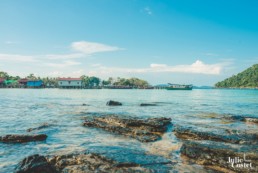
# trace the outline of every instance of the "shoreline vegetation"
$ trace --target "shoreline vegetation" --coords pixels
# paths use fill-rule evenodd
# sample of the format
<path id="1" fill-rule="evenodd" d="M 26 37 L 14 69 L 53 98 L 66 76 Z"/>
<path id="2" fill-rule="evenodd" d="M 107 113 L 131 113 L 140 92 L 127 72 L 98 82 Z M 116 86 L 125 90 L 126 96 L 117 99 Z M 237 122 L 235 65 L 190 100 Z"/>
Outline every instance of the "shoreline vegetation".
<path id="1" fill-rule="evenodd" d="M 250 67 L 242 72 L 238 73 L 237 75 L 233 75 L 233 76 L 215 84 L 215 87 L 218 88 L 229 88 L 233 89 L 237 88 L 244 89 L 258 89 L 258 64 L 255 64 L 251 67 Z"/>
<path id="2" fill-rule="evenodd" d="M 109 89 L 154 89 L 154 87 L 152 86 L 146 81 L 142 79 L 136 78 L 135 77 L 126 79 L 127 78 L 122 78 L 118 77 L 116 78 L 110 77 L 106 80 L 103 80 L 98 77 L 82 75 L 80 78 L 65 78 L 69 84 L 70 84 L 70 79 L 71 81 L 75 80 L 81 83 L 78 86 L 77 82 L 74 86 L 73 83 L 69 86 L 64 86 L 60 85 L 60 79 L 64 80 L 64 78 L 56 77 L 43 77 L 35 76 L 34 74 L 30 74 L 24 78 L 19 77 L 21 76 L 12 76 L 5 72 L 0 72 L 0 88 L 60 88 L 83 89 L 100 89 L 104 88 Z"/>
<path id="3" fill-rule="evenodd" d="M 165 84 L 157 85 L 150 85 L 148 81 L 134 77 L 130 78 L 124 78 L 118 77 L 116 78 L 110 77 L 106 80 L 103 80 L 98 77 L 94 76 L 89 76 L 83 75 L 79 78 L 73 78 L 67 77 L 69 78 L 51 77 L 41 77 L 31 74 L 22 79 L 20 76 L 11 76 L 6 72 L 0 71 L 0 88 L 48 88 L 81 89 L 165 89 L 169 86 Z M 203 86 L 199 87 L 197 86 L 193 86 L 193 89 L 230 89 L 253 90 L 258 90 L 258 64 L 254 64 L 253 66 L 233 76 L 222 81 L 216 83 L 214 87 L 208 86 Z M 67 83 L 73 81 L 80 82 L 74 85 L 73 84 L 65 86 L 62 85 L 62 81 L 59 81 L 65 79 Z"/>

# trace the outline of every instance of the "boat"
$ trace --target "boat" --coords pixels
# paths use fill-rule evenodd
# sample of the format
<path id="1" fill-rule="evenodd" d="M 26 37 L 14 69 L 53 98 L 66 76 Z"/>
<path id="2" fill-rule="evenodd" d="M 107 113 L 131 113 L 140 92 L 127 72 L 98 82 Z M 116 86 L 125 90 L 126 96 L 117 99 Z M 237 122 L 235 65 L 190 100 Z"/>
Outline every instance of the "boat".
<path id="1" fill-rule="evenodd" d="M 165 88 L 168 90 L 192 90 L 193 86 L 192 85 L 188 85 L 174 84 L 168 83 L 169 86 Z"/>

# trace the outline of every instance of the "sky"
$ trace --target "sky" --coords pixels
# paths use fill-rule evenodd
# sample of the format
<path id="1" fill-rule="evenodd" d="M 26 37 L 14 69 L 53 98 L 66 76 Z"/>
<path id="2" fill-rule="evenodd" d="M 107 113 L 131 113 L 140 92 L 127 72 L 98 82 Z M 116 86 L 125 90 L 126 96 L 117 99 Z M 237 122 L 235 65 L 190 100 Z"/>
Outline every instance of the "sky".
<path id="1" fill-rule="evenodd" d="M 10 74 L 25 77 L 31 73 L 44 77 L 78 77 L 82 75 L 97 76 L 103 79 L 110 77 L 136 77 L 144 79 L 153 84 L 175 83 L 201 85 L 213 85 L 217 82 L 240 72 L 258 62 L 258 0 L 252 0 L 182 0 L 75 0 L 43 0 L 39 1 L 31 0 L 0 0 L 0 71 L 4 71 Z"/>

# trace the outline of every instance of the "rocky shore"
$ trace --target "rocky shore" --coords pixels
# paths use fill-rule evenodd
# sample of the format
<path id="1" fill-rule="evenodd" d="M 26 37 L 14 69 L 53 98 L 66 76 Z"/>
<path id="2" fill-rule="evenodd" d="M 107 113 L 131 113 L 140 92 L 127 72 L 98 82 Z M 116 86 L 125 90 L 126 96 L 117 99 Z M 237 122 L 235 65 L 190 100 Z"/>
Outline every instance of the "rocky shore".
<path id="1" fill-rule="evenodd" d="M 116 115 L 103 115 L 101 116 L 91 116 L 85 117 L 85 121 L 83 124 L 84 126 L 89 127 L 99 128 L 113 133 L 116 134 L 127 136 L 133 138 L 134 138 L 142 142 L 152 142 L 156 141 L 161 138 L 161 137 L 167 130 L 169 125 L 171 125 L 171 119 L 169 118 L 145 118 L 145 119 L 127 116 L 123 116 L 123 117 Z"/>
<path id="2" fill-rule="evenodd" d="M 257 145 L 258 143 L 258 134 L 253 134 L 247 133 L 241 132 L 243 133 L 237 132 L 239 133 L 230 133 L 220 129 L 215 131 L 213 129 L 205 128 L 199 128 L 197 131 L 195 127 L 191 127 L 181 126 L 177 125 L 174 129 L 175 136 L 179 138 L 179 139 L 192 140 L 206 140 L 223 142 L 227 143 L 238 144 L 244 144 Z"/>
<path id="3" fill-rule="evenodd" d="M 190 165 L 200 165 L 209 172 L 241 172 L 245 173 L 250 172 L 258 172 L 258 155 L 257 151 L 258 143 L 258 133 L 253 131 L 235 130 L 223 125 L 216 129 L 212 128 L 209 124 L 178 124 L 170 118 L 162 117 L 139 117 L 127 115 L 100 113 L 85 114 L 79 121 L 83 120 L 82 125 L 78 124 L 81 128 L 94 129 L 102 133 L 105 131 L 110 135 L 122 137 L 122 139 L 135 141 L 146 146 L 156 146 L 159 144 L 160 148 L 153 150 L 165 149 L 164 145 L 169 141 L 164 141 L 164 136 L 172 135 L 175 138 L 170 138 L 172 144 L 175 139 L 180 143 L 178 150 L 180 158 Z M 147 150 L 130 149 L 126 147 L 112 146 L 90 146 L 90 144 L 84 152 L 54 155 L 32 155 L 23 159 L 17 166 L 15 170 L 16 173 L 81 173 L 85 172 L 89 173 L 98 172 L 126 172 L 130 173 L 167 172 L 173 171 L 174 167 L 178 172 L 178 165 L 183 165 L 177 160 L 172 161 L 170 154 L 160 155 Z M 35 134 L 33 135 L 8 135 L 0 137 L 0 142 L 5 143 L 21 143 L 39 141 L 43 141 L 47 139 L 47 135 L 43 134 Z M 228 116 L 213 114 L 212 119 L 234 122 L 245 124 L 245 122 L 251 122 L 253 127 L 257 126 L 258 118 L 254 117 L 240 116 L 232 115 Z M 27 132 L 38 131 L 49 128 L 51 124 L 45 123 L 37 127 L 27 129 Z M 122 103 L 110 100 L 106 105 L 109 106 L 122 106 Z M 157 106 L 157 104 L 151 103 L 143 103 L 139 106 Z M 170 152 L 172 145 L 170 145 L 164 151 Z M 210 116 L 203 116 L 204 119 Z"/>
<path id="4" fill-rule="evenodd" d="M 204 142 L 189 141 L 185 141 L 182 146 L 180 151 L 182 155 L 186 156 L 194 162 L 216 170 L 222 172 L 238 172 L 240 173 L 257 172 L 258 159 L 258 155 L 254 152 L 258 148 L 245 145 L 238 145 L 233 147 L 222 143 L 206 141 Z"/>
<path id="5" fill-rule="evenodd" d="M 117 163 L 117 162 L 102 156 L 98 154 L 92 153 L 87 154 L 75 154 L 56 156 L 49 157 L 37 155 L 33 155 L 28 157 L 21 161 L 16 169 L 16 173 L 82 173 L 109 172 L 129 172 L 127 173 L 136 172 L 140 172 L 144 173 L 144 172 L 148 173 L 153 172 L 151 169 L 145 168 L 137 164 L 133 163 Z"/>
<path id="6" fill-rule="evenodd" d="M 40 173 L 94 173 L 98 172 L 129 173 L 150 173 L 157 172 L 157 168 L 161 172 L 169 172 L 173 164 L 171 161 L 158 156 L 153 155 L 149 155 L 139 150 L 130 150 L 126 148 L 114 147 L 95 147 L 88 150 L 84 152 L 77 153 L 73 153 L 62 155 L 42 156 L 44 155 L 33 155 L 26 158 L 21 161 L 17 166 L 15 170 L 16 173 L 33 173 L 31 172 Z"/>
<path id="7" fill-rule="evenodd" d="M 184 126 L 176 125 L 173 131 L 176 137 L 182 140 L 182 146 L 180 150 L 181 156 L 187 159 L 192 162 L 196 163 L 205 167 L 210 168 L 217 171 L 226 173 L 231 172 L 247 173 L 252 172 L 258 172 L 258 154 L 257 150 L 258 146 L 258 135 L 257 131 L 253 133 L 231 129 L 222 129 L 224 128 L 214 129 L 209 128 L 208 129 L 209 125 L 205 127 Z M 225 117 L 221 116 L 222 120 L 224 118 L 231 121 L 249 122 L 256 122 L 258 118 L 252 117 L 253 118 L 242 116 L 229 116 Z"/>

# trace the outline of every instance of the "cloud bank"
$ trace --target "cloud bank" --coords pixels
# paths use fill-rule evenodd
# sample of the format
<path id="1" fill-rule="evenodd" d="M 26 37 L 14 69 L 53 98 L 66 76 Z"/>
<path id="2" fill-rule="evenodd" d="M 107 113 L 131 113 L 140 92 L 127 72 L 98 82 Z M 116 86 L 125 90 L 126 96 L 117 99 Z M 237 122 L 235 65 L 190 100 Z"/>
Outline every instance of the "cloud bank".
<path id="1" fill-rule="evenodd" d="M 32 56 L 23 55 L 15 54 L 0 54 L 0 59 L 1 61 L 10 62 L 37 62 L 37 60 Z"/>
<path id="2" fill-rule="evenodd" d="M 79 41 L 77 42 L 71 42 L 70 47 L 72 52 L 67 54 L 55 54 L 35 55 L 28 55 L 8 54 L 0 54 L 0 60 L 7 62 L 18 63 L 24 62 L 25 63 L 31 63 L 35 62 L 44 64 L 46 66 L 61 68 L 70 66 L 79 65 L 82 63 L 78 62 L 69 60 L 72 59 L 78 59 L 85 58 L 94 54 L 102 52 L 108 52 L 122 50 L 121 48 L 100 43 L 83 41 Z M 61 60 L 61 62 L 60 63 L 52 62 L 56 60 Z"/>
<path id="3" fill-rule="evenodd" d="M 171 66 L 164 64 L 150 64 L 150 68 L 128 68 L 112 67 L 100 66 L 96 67 L 94 71 L 91 71 L 91 73 L 98 74 L 110 74 L 129 73 L 162 73 L 166 72 L 183 73 L 196 74 L 213 75 L 217 75 L 221 74 L 221 73 L 227 64 L 223 63 L 213 64 L 206 64 L 199 60 L 197 60 L 197 61 L 189 65 L 179 65 Z"/>
<path id="4" fill-rule="evenodd" d="M 77 51 L 85 54 L 88 55 L 101 52 L 105 52 L 116 51 L 121 50 L 121 48 L 113 46 L 111 46 L 99 43 L 83 41 L 78 41 L 80 42 L 74 42 L 71 44 L 71 48 L 75 51 Z"/>

